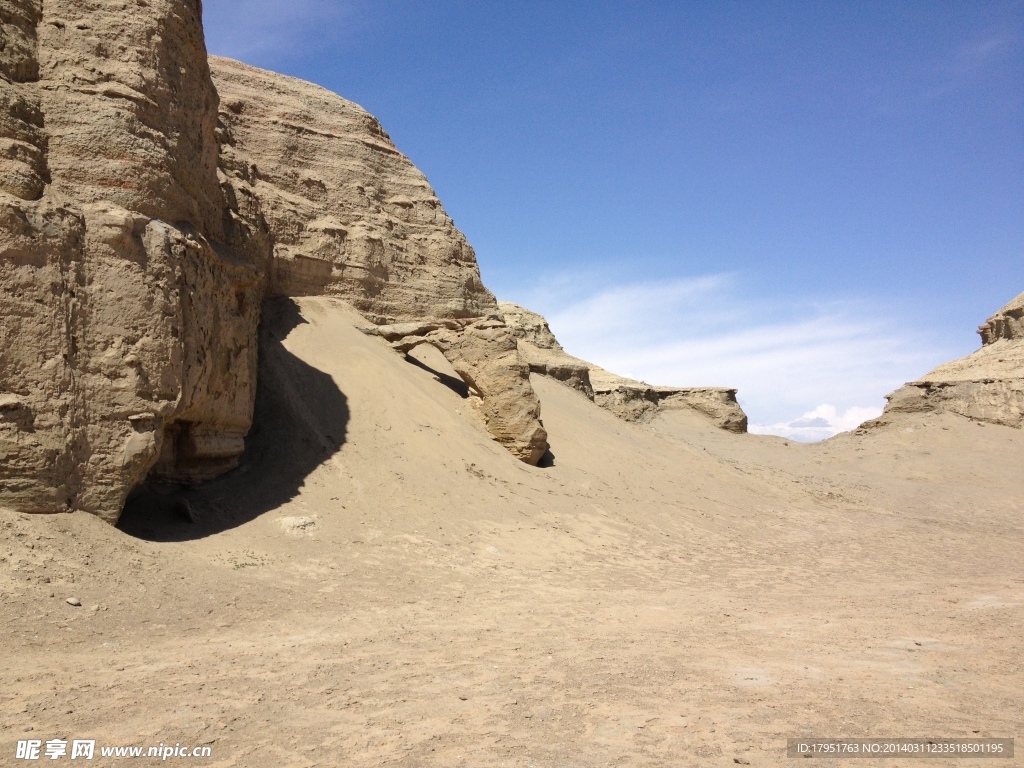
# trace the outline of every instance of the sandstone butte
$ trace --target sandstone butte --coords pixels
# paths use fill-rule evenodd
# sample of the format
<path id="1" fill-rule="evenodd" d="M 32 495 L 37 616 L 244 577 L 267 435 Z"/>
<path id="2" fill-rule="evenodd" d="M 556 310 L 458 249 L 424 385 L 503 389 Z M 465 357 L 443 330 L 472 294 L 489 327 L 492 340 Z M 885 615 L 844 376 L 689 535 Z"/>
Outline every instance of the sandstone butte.
<path id="1" fill-rule="evenodd" d="M 238 466 L 252 422 L 257 389 L 260 315 L 275 297 L 325 296 L 345 300 L 366 320 L 362 329 L 405 355 L 427 344 L 441 353 L 465 386 L 489 433 L 520 461 L 537 465 L 548 448 L 530 372 L 558 379 L 623 419 L 643 423 L 662 410 L 684 409 L 706 416 L 727 431 L 745 432 L 746 420 L 733 389 L 657 387 L 617 376 L 565 353 L 541 317 L 513 304 L 499 304 L 483 284 L 473 249 L 453 223 L 422 173 L 399 151 L 376 119 L 362 108 L 318 86 L 206 54 L 198 0 L 151 0 L 126 14 L 121 1 L 5 0 L 0 4 L 0 287 L 0 505 L 24 512 L 85 511 L 115 523 L 130 492 L 146 482 L 198 485 Z M 891 395 L 888 412 L 947 409 L 974 419 L 1022 426 L 1020 296 L 983 326 L 984 347 Z"/>
<path id="2" fill-rule="evenodd" d="M 941 365 L 918 380 L 909 383 L 889 396 L 885 413 L 876 421 L 884 424 L 893 413 L 951 412 L 978 421 L 1024 429 L 1024 292 L 1016 297 L 978 328 L 982 341 L 982 347 L 970 355 Z"/>

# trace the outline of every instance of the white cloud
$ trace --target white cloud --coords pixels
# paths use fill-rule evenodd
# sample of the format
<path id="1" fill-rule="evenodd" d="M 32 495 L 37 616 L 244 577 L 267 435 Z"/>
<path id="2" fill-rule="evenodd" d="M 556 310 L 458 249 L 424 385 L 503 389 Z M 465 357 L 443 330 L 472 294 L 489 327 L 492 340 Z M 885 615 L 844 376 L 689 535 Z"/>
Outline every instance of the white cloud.
<path id="1" fill-rule="evenodd" d="M 329 40 L 333 42 L 352 36 L 356 30 L 361 16 L 362 0 L 291 0 L 285 3 L 278 0 L 204 0 L 203 11 L 207 48 L 211 53 L 243 60 L 254 63 L 263 58 L 321 47 Z"/>
<path id="2" fill-rule="evenodd" d="M 552 329 L 568 352 L 613 371 L 655 384 L 687 386 L 726 386 L 738 388 L 741 403 L 758 430 L 799 439 L 822 439 L 880 414 L 885 395 L 948 359 L 967 353 L 939 344 L 914 317 L 900 317 L 861 301 L 771 300 L 745 297 L 735 276 L 713 275 L 661 282 L 639 282 L 581 292 L 565 280 L 551 280 L 543 289 L 526 293 L 521 302 L 546 316 Z"/>
<path id="3" fill-rule="evenodd" d="M 822 404 L 813 410 L 805 413 L 798 419 L 787 423 L 763 424 L 750 424 L 749 429 L 750 433 L 777 435 L 804 442 L 811 442 L 825 439 L 841 432 L 852 430 L 864 422 L 877 417 L 882 414 L 882 407 L 850 407 L 840 414 L 836 407 L 830 404 Z"/>

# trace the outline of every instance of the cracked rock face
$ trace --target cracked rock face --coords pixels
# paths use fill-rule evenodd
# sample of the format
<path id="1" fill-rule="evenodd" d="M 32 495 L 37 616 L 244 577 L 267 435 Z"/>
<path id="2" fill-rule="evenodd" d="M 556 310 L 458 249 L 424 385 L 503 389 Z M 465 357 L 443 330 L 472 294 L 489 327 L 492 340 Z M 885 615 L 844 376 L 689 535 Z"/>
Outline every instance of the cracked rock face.
<path id="1" fill-rule="evenodd" d="M 269 241 L 243 191 L 217 173 L 216 96 L 206 64 L 198 0 L 155 0 L 129 14 L 120 1 L 6 0 L 0 6 L 5 46 L 0 53 L 0 424 L 0 504 L 33 513 L 81 509 L 115 522 L 130 489 L 151 474 L 189 483 L 205 479 L 234 466 L 251 420 L 256 371 L 255 340 Z"/>
<path id="2" fill-rule="evenodd" d="M 482 319 L 496 311 L 493 297 L 481 284 L 474 253 L 444 212 L 428 184 L 366 111 L 314 86 L 224 61 L 215 61 L 226 95 L 222 112 L 206 57 L 199 0 L 151 0 L 128 9 L 120 0 L 1 0 L 0 5 L 0 410 L 0 505 L 27 512 L 88 511 L 114 523 L 130 491 L 146 479 L 195 485 L 237 466 L 252 419 L 257 373 L 257 328 L 265 293 L 292 295 L 323 292 L 347 298 L 375 323 L 441 318 Z M 452 360 L 479 385 L 482 412 L 493 434 L 523 460 L 532 461 L 543 438 L 536 398 L 501 330 L 464 323 L 447 342 Z"/>
<path id="3" fill-rule="evenodd" d="M 888 396 L 885 412 L 875 423 L 885 424 L 887 415 L 898 413 L 918 413 L 936 411 L 948 411 L 979 421 L 1024 429 L 1024 294 L 1023 292 L 986 321 L 979 329 L 983 347 L 970 355 L 941 365 L 917 381 L 911 382 Z"/>

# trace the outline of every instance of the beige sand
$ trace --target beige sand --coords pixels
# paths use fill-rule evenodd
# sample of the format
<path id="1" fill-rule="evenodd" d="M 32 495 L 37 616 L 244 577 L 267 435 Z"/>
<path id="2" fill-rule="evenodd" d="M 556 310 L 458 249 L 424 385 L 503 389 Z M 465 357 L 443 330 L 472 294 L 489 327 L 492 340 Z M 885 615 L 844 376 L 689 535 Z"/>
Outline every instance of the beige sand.
<path id="1" fill-rule="evenodd" d="M 1024 432 L 949 415 L 895 415 L 888 427 L 815 445 L 723 432 L 694 414 L 668 412 L 646 427 L 623 422 L 562 384 L 534 376 L 554 457 L 545 467 L 527 467 L 493 442 L 467 400 L 353 325 L 359 320 L 336 299 L 279 302 L 264 327 L 256 427 L 241 470 L 185 498 L 199 522 L 187 523 L 181 496 L 145 495 L 130 503 L 121 532 L 85 513 L 48 517 L 2 513 L 0 646 L 8 657 L 0 675 L 0 762 L 8 763 L 16 738 L 95 738 L 104 743 L 211 744 L 213 759 L 180 763 L 222 766 L 784 766 L 787 736 L 1003 736 L 1024 737 L 1022 497 Z M 993 761 L 928 761 L 925 765 L 1021 765 L 1021 758 Z M 856 766 L 918 764 L 859 760 Z"/>

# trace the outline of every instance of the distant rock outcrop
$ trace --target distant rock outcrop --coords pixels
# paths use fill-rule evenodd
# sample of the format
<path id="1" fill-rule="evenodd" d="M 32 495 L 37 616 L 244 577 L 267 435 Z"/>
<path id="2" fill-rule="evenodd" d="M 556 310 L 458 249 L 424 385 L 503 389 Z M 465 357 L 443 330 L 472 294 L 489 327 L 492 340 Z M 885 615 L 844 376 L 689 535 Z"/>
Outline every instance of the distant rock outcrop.
<path id="1" fill-rule="evenodd" d="M 941 365 L 920 379 L 909 383 L 889 396 L 885 412 L 875 423 L 885 423 L 891 414 L 948 411 L 979 421 L 1024 429 L 1024 292 L 986 321 L 979 329 L 983 346 L 971 355 Z"/>
<path id="2" fill-rule="evenodd" d="M 509 329 L 486 318 L 497 313 L 494 297 L 482 286 L 473 251 L 447 217 L 426 181 L 365 110 L 314 86 L 223 60 L 214 60 L 224 99 L 219 98 L 207 64 L 199 0 L 153 0 L 130 7 L 115 0 L 2 0 L 0 9 L 0 505 L 30 512 L 84 510 L 115 522 L 129 492 L 146 478 L 193 485 L 235 467 L 251 424 L 257 377 L 257 327 L 266 294 L 326 293 L 346 298 L 377 324 L 412 319 L 459 319 L 441 346 L 476 388 L 490 431 L 522 459 L 535 462 L 544 439 L 537 402 Z"/>
<path id="3" fill-rule="evenodd" d="M 747 417 L 736 400 L 736 389 L 709 387 L 686 388 L 655 386 L 611 373 L 597 366 L 567 354 L 551 331 L 546 320 L 540 315 L 511 302 L 499 302 L 499 308 L 518 339 L 520 351 L 531 372 L 554 378 L 576 389 L 603 408 L 628 421 L 648 421 L 662 410 L 691 409 L 712 420 L 723 430 L 744 434 L 747 429 Z"/>
<path id="4" fill-rule="evenodd" d="M 978 332 L 982 339 L 983 346 L 993 345 L 1001 341 L 1012 341 L 1018 344 L 1024 343 L 1024 293 L 1021 293 L 978 328 Z"/>

